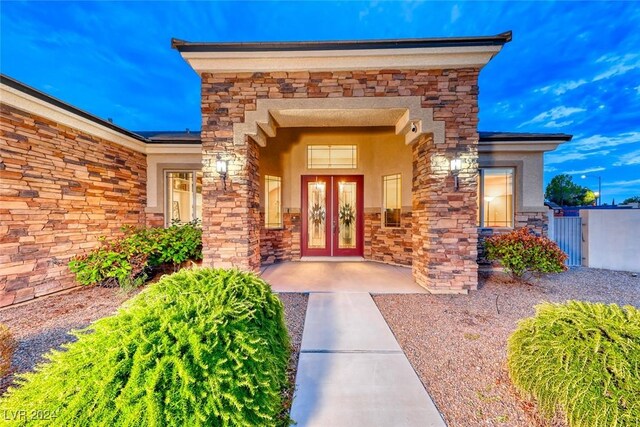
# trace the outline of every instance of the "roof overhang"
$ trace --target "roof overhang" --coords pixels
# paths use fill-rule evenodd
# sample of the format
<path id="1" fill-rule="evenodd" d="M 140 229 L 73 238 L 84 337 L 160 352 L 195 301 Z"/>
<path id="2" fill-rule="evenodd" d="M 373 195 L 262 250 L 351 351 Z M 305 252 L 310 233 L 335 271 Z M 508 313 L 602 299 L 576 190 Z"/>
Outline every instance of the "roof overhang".
<path id="1" fill-rule="evenodd" d="M 559 145 L 572 139 L 572 135 L 566 134 L 523 133 L 499 132 L 479 132 L 479 136 L 478 153 L 485 153 L 510 152 L 546 152 L 555 150 Z"/>
<path id="2" fill-rule="evenodd" d="M 400 69 L 435 69 L 480 68 L 487 64 L 502 48 L 504 44 L 511 40 L 511 31 L 494 36 L 362 41 L 299 42 L 269 43 L 218 43 L 188 42 L 172 38 L 172 45 L 198 74 L 209 73 L 267 72 L 304 72 Z"/>
<path id="3" fill-rule="evenodd" d="M 114 124 L 48 95 L 7 76 L 0 74 L 0 102 L 28 113 L 40 116 L 88 134 L 117 144 L 138 152 L 148 154 L 197 153 L 201 152 L 201 145 L 199 139 L 188 145 L 175 143 L 180 141 L 152 141 L 142 136 Z"/>

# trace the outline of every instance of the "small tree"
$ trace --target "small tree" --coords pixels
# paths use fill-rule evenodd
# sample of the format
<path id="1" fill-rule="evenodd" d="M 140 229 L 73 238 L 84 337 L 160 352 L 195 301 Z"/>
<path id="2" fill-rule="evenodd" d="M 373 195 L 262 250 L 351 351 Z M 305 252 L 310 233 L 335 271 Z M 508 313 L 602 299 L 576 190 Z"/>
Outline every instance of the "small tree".
<path id="1" fill-rule="evenodd" d="M 595 194 L 587 188 L 574 183 L 572 177 L 567 174 L 561 174 L 554 177 L 547 186 L 545 192 L 545 198 L 550 201 L 562 206 L 575 206 L 591 204 L 595 201 Z"/>
<path id="2" fill-rule="evenodd" d="M 508 233 L 493 236 L 484 240 L 488 260 L 496 260 L 502 265 L 506 272 L 510 274 L 515 281 L 526 281 L 528 274 L 557 273 L 566 270 L 565 262 L 568 257 L 554 242 L 546 237 L 536 235 L 529 229 L 525 227 Z"/>
<path id="3" fill-rule="evenodd" d="M 622 204 L 639 203 L 640 203 L 640 196 L 636 196 L 625 199 L 622 203 Z"/>

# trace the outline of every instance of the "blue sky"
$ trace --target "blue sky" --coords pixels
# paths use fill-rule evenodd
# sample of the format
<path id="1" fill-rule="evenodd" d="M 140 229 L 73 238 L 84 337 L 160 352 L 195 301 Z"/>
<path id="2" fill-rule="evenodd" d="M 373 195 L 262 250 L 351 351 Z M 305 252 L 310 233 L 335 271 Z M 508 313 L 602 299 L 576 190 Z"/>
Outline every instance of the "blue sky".
<path id="1" fill-rule="evenodd" d="M 490 35 L 513 29 L 513 41 L 482 70 L 480 81 L 480 131 L 559 132 L 574 134 L 574 139 L 546 157 L 545 182 L 558 173 L 571 173 L 579 184 L 596 188 L 598 175 L 602 177 L 604 203 L 640 194 L 640 17 L 640 4 L 632 2 L 503 2 L 256 2 L 159 2 L 52 2 L 48 3 L 6 2 L 0 3 L 0 70 L 8 75 L 99 116 L 113 118 L 115 123 L 132 130 L 175 130 L 200 128 L 199 78 L 170 46 L 171 36 L 191 41 L 284 41 Z"/>

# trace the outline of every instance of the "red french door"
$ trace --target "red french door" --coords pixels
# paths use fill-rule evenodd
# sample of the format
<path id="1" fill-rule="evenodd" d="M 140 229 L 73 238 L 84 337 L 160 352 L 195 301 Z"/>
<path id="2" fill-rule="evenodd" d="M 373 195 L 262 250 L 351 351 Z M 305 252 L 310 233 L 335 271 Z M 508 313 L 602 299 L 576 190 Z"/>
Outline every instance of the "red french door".
<path id="1" fill-rule="evenodd" d="M 314 175 L 302 177 L 302 256 L 363 256 L 363 231 L 364 227 L 363 202 L 363 175 Z"/>

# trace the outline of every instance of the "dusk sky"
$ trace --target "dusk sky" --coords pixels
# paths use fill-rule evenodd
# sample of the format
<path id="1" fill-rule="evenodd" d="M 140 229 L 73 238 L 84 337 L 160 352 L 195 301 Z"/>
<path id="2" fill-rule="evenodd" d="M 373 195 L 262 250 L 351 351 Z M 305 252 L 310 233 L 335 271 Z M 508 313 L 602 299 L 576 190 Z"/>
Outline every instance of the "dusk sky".
<path id="1" fill-rule="evenodd" d="M 514 38 L 480 73 L 480 130 L 495 131 L 573 133 L 574 139 L 546 157 L 545 183 L 558 173 L 571 173 L 577 183 L 597 190 L 597 176 L 602 178 L 604 204 L 640 194 L 640 3 L 628 2 L 497 3 L 429 2 L 257 2 L 176 3 L 92 2 L 62 3 L 2 2 L 0 6 L 0 68 L 2 73 L 103 118 L 113 118 L 114 122 L 130 130 L 200 130 L 200 89 L 198 76 L 170 46 L 171 36 L 190 41 L 282 41 L 339 40 L 491 35 L 512 29 Z"/>

